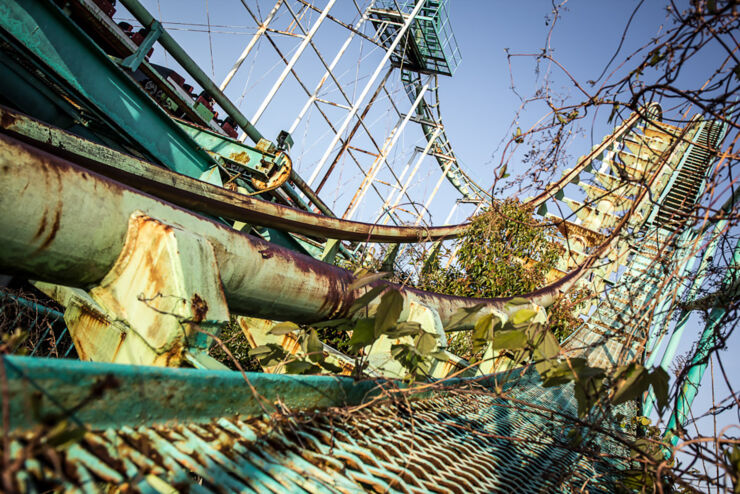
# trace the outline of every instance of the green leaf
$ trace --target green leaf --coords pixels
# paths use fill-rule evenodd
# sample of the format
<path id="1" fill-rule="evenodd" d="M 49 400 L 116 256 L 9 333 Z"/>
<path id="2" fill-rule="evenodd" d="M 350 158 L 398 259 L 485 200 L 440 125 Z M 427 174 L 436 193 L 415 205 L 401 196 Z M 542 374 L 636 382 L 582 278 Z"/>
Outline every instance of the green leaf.
<path id="1" fill-rule="evenodd" d="M 264 366 L 271 366 L 280 362 L 285 358 L 286 354 L 285 350 L 279 345 L 270 342 L 269 344 L 257 347 L 253 349 L 249 350 L 249 356 L 257 358 L 260 364 Z"/>
<path id="2" fill-rule="evenodd" d="M 323 350 L 323 344 L 320 339 L 315 329 L 311 329 L 305 337 L 304 339 L 305 345 L 305 351 L 307 354 L 309 359 L 314 362 L 317 362 L 324 359 Z"/>
<path id="3" fill-rule="evenodd" d="M 64 420 L 57 424 L 50 430 L 45 439 L 46 444 L 59 451 L 63 450 L 80 441 L 87 432 L 85 428 L 73 426 Z"/>
<path id="4" fill-rule="evenodd" d="M 355 300 L 349 311 L 349 315 L 353 314 L 359 310 L 364 308 L 376 298 L 382 291 L 387 288 L 384 286 L 377 286 L 372 288 L 360 297 Z"/>
<path id="5" fill-rule="evenodd" d="M 517 306 L 522 305 L 527 305 L 531 304 L 530 300 L 527 299 L 522 297 L 513 297 L 513 298 L 506 302 L 505 306 L 503 306 L 507 309 Z"/>
<path id="6" fill-rule="evenodd" d="M 263 345 L 250 349 L 249 352 L 249 356 L 256 357 L 258 356 L 267 354 L 271 352 L 272 350 L 271 348 L 265 345 Z"/>
<path id="7" fill-rule="evenodd" d="M 506 349 L 511 350 L 524 348 L 526 346 L 527 342 L 526 336 L 523 330 L 508 330 L 504 331 L 498 331 L 494 333 L 493 340 L 493 349 L 497 350 L 502 349 Z"/>
<path id="8" fill-rule="evenodd" d="M 300 329 L 298 325 L 294 323 L 290 322 L 283 322 L 277 324 L 270 329 L 267 333 L 273 335 L 281 335 L 288 334 Z"/>
<path id="9" fill-rule="evenodd" d="M 547 329 L 543 329 L 537 333 L 534 339 L 535 355 L 538 358 L 546 360 L 556 358 L 560 353 L 560 347 L 556 338 L 551 331 Z"/>
<path id="10" fill-rule="evenodd" d="M 603 382 L 603 378 L 590 377 L 592 378 L 580 379 L 575 383 L 574 390 L 574 395 L 577 401 L 578 407 L 578 413 L 579 417 L 585 416 L 597 401 L 602 389 Z"/>
<path id="11" fill-rule="evenodd" d="M 370 318 L 365 318 L 358 320 L 352 333 L 349 343 L 351 347 L 356 349 L 364 347 L 373 343 L 376 339 L 374 331 L 374 319 Z"/>
<path id="12" fill-rule="evenodd" d="M 650 374 L 650 383 L 652 384 L 659 411 L 662 412 L 668 406 L 669 390 L 669 377 L 665 370 L 661 367 L 655 367 Z"/>
<path id="13" fill-rule="evenodd" d="M 400 356 L 402 356 L 410 351 L 410 346 L 407 344 L 395 344 L 391 346 L 391 355 L 398 360 Z"/>
<path id="14" fill-rule="evenodd" d="M 451 317 L 447 326 L 447 330 L 455 329 L 464 325 L 469 325 L 474 323 L 474 316 L 482 309 L 486 306 L 486 303 L 479 303 L 472 307 L 464 307 L 457 310 Z"/>
<path id="15" fill-rule="evenodd" d="M 563 385 L 576 379 L 579 366 L 585 365 L 585 359 L 570 359 L 570 361 L 558 362 L 554 362 L 542 369 L 537 369 L 543 381 L 543 387 L 550 387 Z"/>
<path id="16" fill-rule="evenodd" d="M 616 390 L 613 396 L 613 404 L 618 404 L 637 399 L 648 387 L 650 382 L 647 370 L 641 365 L 632 363 L 626 366 L 620 367 L 617 372 L 617 385 Z"/>
<path id="17" fill-rule="evenodd" d="M 360 288 L 376 281 L 385 277 L 390 273 L 386 272 L 380 272 L 378 273 L 374 273 L 366 274 L 360 277 L 353 282 L 348 288 L 348 290 L 352 291 Z"/>
<path id="18" fill-rule="evenodd" d="M 413 321 L 405 321 L 397 324 L 385 333 L 389 338 L 399 338 L 405 336 L 418 335 L 422 330 L 420 323 Z"/>
<path id="19" fill-rule="evenodd" d="M 537 313 L 537 310 L 527 309 L 521 309 L 514 313 L 511 320 L 514 325 L 518 325 L 528 321 L 534 317 Z"/>
<path id="20" fill-rule="evenodd" d="M 450 360 L 450 357 L 448 353 L 444 351 L 440 350 L 440 351 L 433 352 L 428 355 L 440 361 L 446 362 Z"/>
<path id="21" fill-rule="evenodd" d="M 318 365 L 322 367 L 325 370 L 332 373 L 337 374 L 341 373 L 343 370 L 342 368 L 329 362 L 324 359 L 323 359 L 318 362 Z"/>
<path id="22" fill-rule="evenodd" d="M 375 316 L 375 335 L 379 336 L 383 334 L 389 329 L 396 325 L 403 309 L 404 299 L 401 293 L 396 289 L 389 289 L 382 297 Z"/>
<path id="23" fill-rule="evenodd" d="M 312 327 L 317 329 L 328 328 L 336 327 L 351 323 L 352 321 L 346 318 L 341 319 L 329 320 L 311 324 Z"/>
<path id="24" fill-rule="evenodd" d="M 301 360 L 295 360 L 286 364 L 284 367 L 285 372 L 289 374 L 315 374 L 320 372 L 321 368 L 309 362 Z"/>
<path id="25" fill-rule="evenodd" d="M 474 327 L 473 334 L 473 353 L 477 353 L 485 348 L 489 342 L 493 339 L 494 316 L 493 314 L 489 313 L 479 318 Z"/>
<path id="26" fill-rule="evenodd" d="M 438 341 L 436 336 L 430 333 L 423 332 L 418 337 L 416 344 L 416 347 L 419 353 L 425 356 L 430 354 L 434 350 L 436 349 Z"/>

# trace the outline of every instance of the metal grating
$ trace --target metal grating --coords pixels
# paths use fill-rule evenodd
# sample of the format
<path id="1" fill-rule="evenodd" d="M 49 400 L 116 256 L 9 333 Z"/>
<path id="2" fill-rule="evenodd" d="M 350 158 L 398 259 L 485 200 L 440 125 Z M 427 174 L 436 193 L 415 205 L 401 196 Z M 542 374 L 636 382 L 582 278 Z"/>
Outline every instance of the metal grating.
<path id="1" fill-rule="evenodd" d="M 126 426 L 86 432 L 80 441 L 61 451 L 43 447 L 44 441 L 32 433 L 12 439 L 11 456 L 25 459 L 14 476 L 29 493 L 58 488 L 97 492 L 111 484 L 124 491 L 145 492 L 366 492 L 572 492 L 613 492 L 614 464 L 588 459 L 568 444 L 567 433 L 573 426 L 549 410 L 571 412 L 575 406 L 571 387 L 541 388 L 534 372 L 503 387 L 508 399 L 493 396 L 488 389 L 476 384 L 464 384 L 451 391 L 436 392 L 421 400 L 388 402 L 359 409 L 338 408 L 309 413 L 216 418 L 208 422 L 134 427 Z M 604 438 L 589 444 L 606 451 Z"/>

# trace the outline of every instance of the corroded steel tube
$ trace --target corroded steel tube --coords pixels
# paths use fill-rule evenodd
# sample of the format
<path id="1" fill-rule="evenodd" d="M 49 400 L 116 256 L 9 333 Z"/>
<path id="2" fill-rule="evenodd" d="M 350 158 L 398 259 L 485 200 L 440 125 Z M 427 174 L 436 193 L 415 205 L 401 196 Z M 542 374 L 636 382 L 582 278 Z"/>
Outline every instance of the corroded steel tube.
<path id="1" fill-rule="evenodd" d="M 291 172 L 291 179 L 326 216 L 312 213 L 252 197 L 188 177 L 87 140 L 4 107 L 0 105 L 0 132 L 8 133 L 34 146 L 48 151 L 105 176 L 190 210 L 210 215 L 317 237 L 343 240 L 381 242 L 407 242 L 432 241 L 455 238 L 464 230 L 467 224 L 433 227 L 419 227 L 378 225 L 336 218 L 299 176 Z"/>
<path id="2" fill-rule="evenodd" d="M 355 279 L 350 272 L 236 231 L 106 178 L 64 160 L 5 136 L 0 136 L 0 234 L 0 271 L 72 286 L 87 287 L 100 281 L 118 258 L 124 243 L 129 217 L 137 211 L 203 236 L 213 245 L 225 294 L 230 308 L 233 312 L 271 319 L 311 322 L 345 315 L 360 292 L 350 292 L 349 287 Z M 468 307 L 484 302 L 490 307 L 501 310 L 509 298 L 477 299 L 450 296 L 408 289 L 403 289 L 414 293 L 439 312 L 444 325 L 460 307 Z M 557 294 L 568 289 L 581 273 L 580 268 L 550 286 L 529 295 L 532 301 L 541 305 L 549 305 Z"/>

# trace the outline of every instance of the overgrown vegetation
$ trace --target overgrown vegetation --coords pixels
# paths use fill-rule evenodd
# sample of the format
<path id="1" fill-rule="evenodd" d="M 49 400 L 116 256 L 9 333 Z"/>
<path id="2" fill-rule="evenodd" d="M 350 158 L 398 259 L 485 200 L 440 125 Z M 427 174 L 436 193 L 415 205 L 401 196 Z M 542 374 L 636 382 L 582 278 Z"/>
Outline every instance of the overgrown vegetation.
<path id="1" fill-rule="evenodd" d="M 454 262 L 445 265 L 437 249 L 425 260 L 416 287 L 435 292 L 468 297 L 489 298 L 526 294 L 544 286 L 549 275 L 555 271 L 564 252 L 563 245 L 556 240 L 557 230 L 550 224 L 534 217 L 532 208 L 514 198 L 493 202 L 490 207 L 471 219 L 470 224 L 465 233 L 453 246 Z M 560 298 L 548 311 L 551 328 L 557 339 L 561 341 L 582 323 L 575 312 L 590 293 L 584 289 Z M 451 351 L 467 359 L 480 357 L 473 349 L 470 333 L 458 333 L 450 338 Z"/>

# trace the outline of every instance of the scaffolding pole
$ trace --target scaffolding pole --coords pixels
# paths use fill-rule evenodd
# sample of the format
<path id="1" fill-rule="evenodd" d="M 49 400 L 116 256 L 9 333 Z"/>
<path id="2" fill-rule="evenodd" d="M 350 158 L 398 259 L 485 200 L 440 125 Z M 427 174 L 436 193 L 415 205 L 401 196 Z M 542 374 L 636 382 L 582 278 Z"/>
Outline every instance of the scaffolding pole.
<path id="1" fill-rule="evenodd" d="M 382 149 L 362 183 L 357 193 L 349 205 L 343 217 L 346 219 L 351 219 L 357 210 L 369 187 L 375 179 L 388 155 L 398 140 L 414 112 L 423 99 L 426 92 L 429 87 L 430 81 L 429 79 L 420 90 L 410 109 L 406 115 L 396 126 L 386 140 Z"/>
<path id="2" fill-rule="evenodd" d="M 259 39 L 266 31 L 270 22 L 271 22 L 284 0 L 277 0 L 277 1 L 273 8 L 265 19 L 259 26 L 257 31 L 253 36 L 219 87 L 222 92 L 231 81 Z"/>
<path id="3" fill-rule="evenodd" d="M 312 185 L 331 154 L 332 151 L 339 141 L 342 135 L 349 125 L 351 121 L 355 116 L 360 107 L 383 68 L 390 58 L 393 52 L 413 22 L 416 16 L 423 6 L 425 2 L 418 2 L 403 24 L 396 37 L 388 49 L 363 89 L 357 100 L 352 106 L 352 108 L 333 138 L 322 157 L 319 161 L 307 182 L 309 186 Z"/>
<path id="4" fill-rule="evenodd" d="M 253 126 L 258 121 L 292 69 L 295 64 L 298 60 L 320 26 L 333 6 L 336 0 L 330 0 L 320 15 L 307 34 L 305 35 L 303 40 L 280 75 L 254 115 L 251 120 Z M 240 140 L 244 140 L 245 136 L 241 136 Z M 311 185 L 310 179 L 308 184 Z"/>

